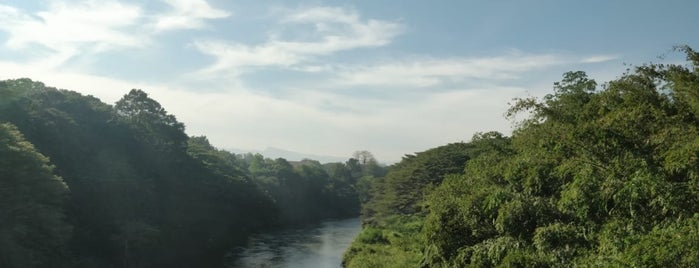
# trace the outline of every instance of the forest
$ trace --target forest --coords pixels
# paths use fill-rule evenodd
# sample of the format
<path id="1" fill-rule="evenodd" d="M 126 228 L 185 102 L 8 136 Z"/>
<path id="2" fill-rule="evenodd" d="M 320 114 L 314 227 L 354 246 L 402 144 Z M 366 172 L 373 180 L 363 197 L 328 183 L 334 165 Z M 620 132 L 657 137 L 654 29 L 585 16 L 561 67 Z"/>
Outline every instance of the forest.
<path id="1" fill-rule="evenodd" d="M 370 183 L 367 201 L 362 204 L 363 229 L 345 253 L 343 263 L 347 267 L 699 267 L 699 54 L 686 45 L 675 48 L 686 55 L 686 62 L 674 64 L 647 64 L 631 68 L 613 80 L 600 85 L 581 71 L 565 73 L 561 81 L 553 84 L 553 92 L 545 96 L 515 99 L 505 115 L 516 121 L 516 128 L 509 137 L 497 132 L 485 132 L 474 135 L 470 142 L 450 144 L 405 157 L 384 176 Z"/>
<path id="2" fill-rule="evenodd" d="M 133 89 L 114 105 L 108 105 L 93 97 L 66 90 L 60 90 L 29 79 L 0 80 L 0 267 L 223 267 L 233 247 L 244 244 L 250 235 L 261 231 L 313 222 L 329 218 L 357 217 L 359 210 L 359 196 L 365 181 L 374 176 L 383 176 L 385 170 L 366 150 L 344 163 L 321 163 L 311 160 L 294 162 L 283 159 L 269 159 L 259 154 L 236 155 L 216 148 L 203 136 L 187 136 L 184 125 L 142 90 Z"/>
<path id="3" fill-rule="evenodd" d="M 341 164 L 266 158 L 259 154 L 235 154 L 214 147 L 205 136 L 187 136 L 184 124 L 141 89 L 132 90 L 112 106 L 72 91 L 53 88 L 29 79 L 0 80 L 0 267 L 222 267 L 231 256 L 227 252 L 257 232 L 333 218 L 362 216 L 362 230 L 342 258 L 346 267 L 699 267 L 699 54 L 686 45 L 675 48 L 686 56 L 686 62 L 673 64 L 650 64 L 634 67 L 602 85 L 581 71 L 566 72 L 547 96 L 514 99 L 505 115 L 517 125 L 510 136 L 494 131 L 477 132 L 470 141 L 453 143 L 405 156 L 400 162 L 384 168 L 368 151 L 361 151 Z"/>

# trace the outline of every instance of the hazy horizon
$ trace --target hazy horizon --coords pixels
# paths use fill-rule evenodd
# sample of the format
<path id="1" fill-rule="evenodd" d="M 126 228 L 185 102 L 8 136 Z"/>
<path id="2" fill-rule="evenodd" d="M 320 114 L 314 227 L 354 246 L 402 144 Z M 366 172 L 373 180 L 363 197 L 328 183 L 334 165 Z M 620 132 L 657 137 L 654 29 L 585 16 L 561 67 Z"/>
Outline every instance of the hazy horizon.
<path id="1" fill-rule="evenodd" d="M 398 162 L 402 156 L 449 143 L 469 140 L 475 132 L 497 130 L 509 135 L 512 125 L 503 116 L 509 101 L 517 97 L 544 96 L 565 71 L 583 70 L 600 83 L 614 78 L 629 66 L 659 61 L 677 62 L 684 56 L 670 52 L 673 45 L 699 46 L 699 36 L 693 34 L 699 1 L 587 1 L 581 2 L 539 1 L 534 4 L 514 0 L 491 2 L 461 1 L 409 1 L 398 4 L 393 1 L 265 1 L 183 0 L 161 1 L 52 1 L 4 1 L 0 6 L 0 79 L 27 77 L 47 85 L 93 95 L 112 105 L 132 88 L 142 88 L 186 125 L 188 135 L 206 135 L 215 147 L 261 149 L 270 147 L 320 156 L 350 156 L 356 150 L 370 150 L 381 163 Z"/>

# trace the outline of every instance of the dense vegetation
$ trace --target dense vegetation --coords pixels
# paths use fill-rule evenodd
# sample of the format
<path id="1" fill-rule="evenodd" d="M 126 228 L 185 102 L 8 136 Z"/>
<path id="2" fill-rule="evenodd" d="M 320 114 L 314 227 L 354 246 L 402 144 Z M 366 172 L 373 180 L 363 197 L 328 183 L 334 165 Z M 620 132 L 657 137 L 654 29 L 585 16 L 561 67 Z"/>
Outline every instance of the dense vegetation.
<path id="1" fill-rule="evenodd" d="M 205 137 L 187 137 L 184 125 L 141 90 L 133 90 L 112 106 L 103 103 L 96 98 L 65 90 L 59 90 L 28 79 L 0 81 L 0 267 L 222 267 L 226 253 L 234 246 L 244 243 L 250 234 L 264 229 L 316 221 L 323 218 L 356 216 L 360 210 L 356 182 L 368 175 L 383 175 L 375 160 L 360 163 L 358 159 L 351 159 L 346 163 L 321 164 L 310 160 L 292 163 L 282 159 L 271 160 L 259 155 L 235 155 L 212 146 Z"/>
<path id="2" fill-rule="evenodd" d="M 230 248 L 243 243 L 250 234 L 267 229 L 316 221 L 324 218 L 355 216 L 362 207 L 363 229 L 345 254 L 343 264 L 349 267 L 542 267 L 574 266 L 699 267 L 699 54 L 688 47 L 678 48 L 688 56 L 686 65 L 649 64 L 634 69 L 601 86 L 582 72 L 567 72 L 547 97 L 515 100 L 507 116 L 526 115 L 510 138 L 496 132 L 478 133 L 469 143 L 453 143 L 408 156 L 386 170 L 367 151 L 359 152 L 345 163 L 322 164 L 312 160 L 293 162 L 255 154 L 237 155 L 216 148 L 203 136 L 187 137 L 184 125 L 141 90 L 132 90 L 113 106 L 75 92 L 60 90 L 26 79 L 0 81 L 0 267 L 221 267 Z"/>
<path id="3" fill-rule="evenodd" d="M 688 47 L 679 47 L 688 56 L 686 65 L 650 64 L 636 68 L 601 86 L 581 72 L 567 72 L 560 83 L 554 83 L 554 92 L 541 99 L 531 98 L 516 100 L 508 112 L 509 117 L 525 112 L 527 116 L 509 138 L 492 132 L 478 135 L 469 143 L 442 147 L 404 158 L 402 162 L 393 167 L 387 176 L 371 185 L 371 199 L 363 205 L 364 228 L 345 255 L 344 264 L 350 267 L 617 267 L 699 267 L 699 54 Z M 457 160 L 460 154 L 468 157 L 466 165 Z M 441 163 L 454 164 L 445 170 Z"/>

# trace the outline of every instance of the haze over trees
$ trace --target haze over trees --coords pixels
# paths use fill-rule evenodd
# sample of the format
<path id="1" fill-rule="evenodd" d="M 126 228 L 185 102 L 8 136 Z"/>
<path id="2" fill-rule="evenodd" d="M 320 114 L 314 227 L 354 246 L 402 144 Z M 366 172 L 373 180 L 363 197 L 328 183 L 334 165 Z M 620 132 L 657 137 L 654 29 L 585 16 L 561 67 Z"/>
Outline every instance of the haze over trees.
<path id="1" fill-rule="evenodd" d="M 568 72 L 554 86 L 554 92 L 540 99 L 528 98 L 515 100 L 508 112 L 508 116 L 529 113 L 509 138 L 493 132 L 476 135 L 470 143 L 448 145 L 405 157 L 401 162 L 391 167 L 387 176 L 370 185 L 370 199 L 362 205 L 364 227 L 344 256 L 344 264 L 349 267 L 601 267 L 699 267 L 699 155 L 699 54 L 688 47 L 678 47 L 687 56 L 686 64 L 651 64 L 638 67 L 601 86 L 582 72 Z"/>
<path id="2" fill-rule="evenodd" d="M 315 161 L 289 162 L 283 159 L 266 159 L 261 155 L 236 155 L 216 148 L 204 137 L 188 137 L 183 124 L 143 91 L 134 88 L 112 107 L 96 99 L 70 91 L 52 88 L 28 79 L 0 80 L 0 201 L 0 267 L 222 267 L 225 261 L 225 256 L 234 246 L 244 244 L 249 234 L 272 228 L 312 222 L 331 217 L 354 217 L 360 212 L 356 182 L 369 171 L 368 165 L 358 164 L 355 158 L 345 163 L 321 164 Z"/>
<path id="3" fill-rule="evenodd" d="M 402 161 L 385 169 L 368 151 L 359 151 L 345 163 L 326 163 L 310 160 L 294 162 L 251 154 L 237 155 L 214 147 L 205 136 L 188 137 L 183 124 L 143 91 L 134 88 L 113 106 L 75 92 L 56 89 L 28 79 L 0 80 L 0 267 L 223 267 L 231 249 L 244 243 L 255 232 L 336 217 L 352 217 L 361 212 L 364 228 L 344 255 L 343 264 L 349 267 L 549 267 L 572 266 L 699 267 L 699 54 L 687 46 L 677 48 L 687 56 L 686 64 L 650 64 L 637 67 L 602 85 L 581 72 L 566 72 L 548 96 L 515 100 L 506 114 L 511 117 L 524 116 L 510 137 L 497 132 L 477 133 L 470 142 L 453 143 L 405 156 Z"/>

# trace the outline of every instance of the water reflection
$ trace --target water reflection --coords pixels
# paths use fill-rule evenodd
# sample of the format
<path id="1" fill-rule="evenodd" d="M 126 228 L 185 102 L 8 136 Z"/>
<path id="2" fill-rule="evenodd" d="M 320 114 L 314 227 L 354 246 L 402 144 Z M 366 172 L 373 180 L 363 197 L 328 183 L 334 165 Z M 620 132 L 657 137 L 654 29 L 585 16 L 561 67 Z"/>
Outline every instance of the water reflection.
<path id="1" fill-rule="evenodd" d="M 257 235 L 250 240 L 248 246 L 233 253 L 236 259 L 229 267 L 233 268 L 252 267 L 265 267 L 274 268 L 283 267 L 287 268 L 328 267 L 341 267 L 342 255 L 360 229 L 359 219 L 350 219 L 329 221 L 313 226 Z"/>

